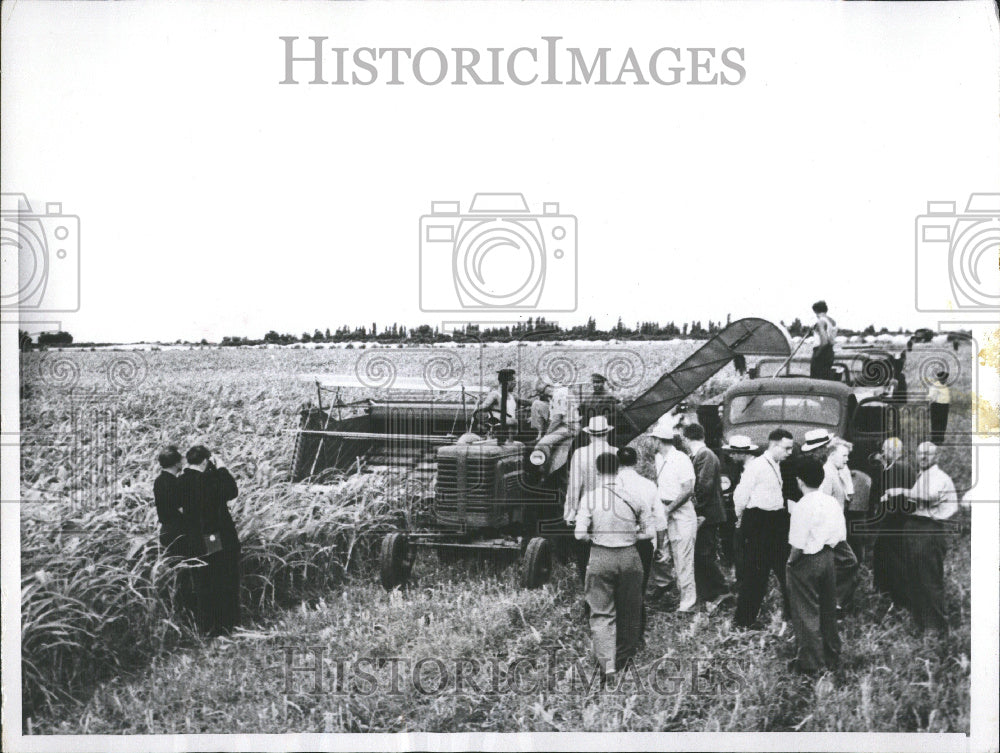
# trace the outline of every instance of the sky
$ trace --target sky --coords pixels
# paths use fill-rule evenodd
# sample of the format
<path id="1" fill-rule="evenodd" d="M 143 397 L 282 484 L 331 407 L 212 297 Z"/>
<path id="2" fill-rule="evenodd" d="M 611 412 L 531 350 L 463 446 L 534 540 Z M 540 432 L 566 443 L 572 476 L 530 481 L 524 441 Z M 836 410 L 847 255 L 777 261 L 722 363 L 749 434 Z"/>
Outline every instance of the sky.
<path id="1" fill-rule="evenodd" d="M 655 321 L 725 320 L 727 315 L 810 321 L 812 302 L 823 297 L 841 326 L 935 327 L 942 314 L 921 309 L 962 309 L 949 288 L 948 244 L 917 243 L 917 224 L 929 201 L 956 201 L 956 212 L 943 223 L 959 224 L 970 193 L 1000 191 L 999 34 L 992 2 L 963 3 L 751 3 L 741 4 L 495 3 L 4 3 L 3 8 L 0 180 L 5 194 L 25 194 L 50 253 L 46 293 L 20 314 L 27 329 L 68 329 L 78 341 L 199 340 L 370 324 L 505 321 L 539 313 L 562 324 Z M 307 85 L 309 64 L 296 63 L 300 85 L 285 85 L 284 36 L 298 36 L 305 54 L 309 36 L 327 36 L 326 47 L 540 48 L 553 35 L 591 55 L 603 46 L 615 62 L 630 47 L 641 57 L 660 47 L 740 48 L 746 77 L 738 85 L 461 86 Z M 521 193 L 534 214 L 556 202 L 559 214 L 540 219 L 543 290 L 538 311 L 503 312 L 455 303 L 453 244 L 428 244 L 420 222 L 435 201 L 459 202 L 459 217 L 430 222 L 456 227 L 475 193 Z M 79 255 L 56 260 L 49 201 L 79 219 Z M 524 268 L 526 251 L 501 246 L 487 254 L 483 275 L 498 285 Z M 45 313 L 45 297 L 74 299 L 78 279 L 78 311 Z M 572 228 L 575 221 L 558 264 L 550 233 L 556 225 Z M 981 282 L 995 291 L 995 262 Z M 546 304 L 575 310 L 545 313 Z"/>

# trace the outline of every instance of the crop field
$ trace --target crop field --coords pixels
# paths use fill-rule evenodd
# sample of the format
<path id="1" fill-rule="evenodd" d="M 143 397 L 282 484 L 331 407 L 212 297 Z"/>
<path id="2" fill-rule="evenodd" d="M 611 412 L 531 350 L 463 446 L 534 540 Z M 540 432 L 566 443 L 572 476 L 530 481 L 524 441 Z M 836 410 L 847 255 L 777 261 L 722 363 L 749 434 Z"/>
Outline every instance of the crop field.
<path id="1" fill-rule="evenodd" d="M 362 349 L 225 349 L 34 352 L 22 355 L 21 432 L 22 715 L 25 733 L 131 733 L 345 731 L 758 730 L 967 731 L 969 726 L 969 545 L 967 529 L 951 543 L 946 568 L 948 610 L 955 628 L 949 641 L 914 636 L 909 619 L 872 592 L 869 572 L 863 571 L 860 609 L 844 621 L 845 666 L 817 682 L 798 679 L 784 671 L 795 645 L 772 609 L 766 631 L 742 634 L 731 629 L 731 605 L 687 619 L 675 614 L 652 613 L 635 683 L 611 693 L 576 686 L 580 668 L 589 673 L 589 632 L 580 612 L 582 594 L 570 565 L 557 566 L 552 583 L 534 592 L 518 589 L 515 561 L 470 559 L 442 564 L 431 552 L 421 554 L 411 588 L 387 595 L 378 585 L 374 564 L 379 536 L 412 511 L 423 490 L 376 474 L 346 476 L 327 488 L 296 489 L 288 481 L 299 408 L 317 394 L 303 373 L 353 373 L 369 388 L 343 392 L 344 401 L 362 397 L 400 377 L 421 377 L 433 386 L 490 383 L 498 367 L 516 367 L 524 397 L 539 374 L 569 382 L 602 370 L 626 397 L 645 388 L 696 348 L 697 342 Z M 203 640 L 175 617 L 170 597 L 179 566 L 156 556 L 157 525 L 151 490 L 158 449 L 167 444 L 208 444 L 241 486 L 239 499 L 229 505 L 243 544 L 243 628 L 228 639 Z M 912 394 L 931 359 L 949 358 L 962 365 L 952 389 L 952 429 L 970 428 L 972 355 L 965 343 L 958 353 L 917 345 L 907 365 Z M 326 668 L 365 660 L 375 680 L 355 693 L 329 687 L 298 668 L 315 660 Z M 445 667 L 451 683 L 409 682 L 386 689 L 390 667 Z M 972 478 L 968 450 L 946 448 L 940 464 L 963 490 Z M 738 375 L 729 365 L 693 396 L 693 402 L 723 390 Z M 479 674 L 471 686 L 456 681 L 454 669 L 462 659 Z M 667 659 L 674 681 L 655 680 Z M 490 666 L 501 667 L 499 684 L 483 674 Z"/>

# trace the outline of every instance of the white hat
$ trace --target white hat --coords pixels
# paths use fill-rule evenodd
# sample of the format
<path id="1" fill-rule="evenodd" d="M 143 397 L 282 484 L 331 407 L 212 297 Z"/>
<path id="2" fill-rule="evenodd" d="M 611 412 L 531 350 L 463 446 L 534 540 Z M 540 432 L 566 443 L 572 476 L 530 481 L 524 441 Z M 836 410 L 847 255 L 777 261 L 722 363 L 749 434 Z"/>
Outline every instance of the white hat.
<path id="1" fill-rule="evenodd" d="M 822 429 L 816 429 L 805 432 L 804 439 L 801 449 L 802 452 L 809 452 L 824 446 L 830 442 L 833 438 L 829 431 Z"/>
<path id="2" fill-rule="evenodd" d="M 753 444 L 750 438 L 744 435 L 734 434 L 729 437 L 728 443 L 722 445 L 722 449 L 731 451 L 748 452 L 752 452 L 758 449 L 757 445 Z"/>
<path id="3" fill-rule="evenodd" d="M 582 430 L 591 435 L 603 434 L 607 433 L 615 427 L 608 425 L 607 418 L 603 415 L 594 415 L 590 420 L 587 427 Z"/>
<path id="4" fill-rule="evenodd" d="M 679 414 L 674 414 L 668 413 L 661 417 L 649 432 L 651 436 L 662 439 L 669 440 L 674 438 L 677 434 L 677 427 L 683 417 Z"/>

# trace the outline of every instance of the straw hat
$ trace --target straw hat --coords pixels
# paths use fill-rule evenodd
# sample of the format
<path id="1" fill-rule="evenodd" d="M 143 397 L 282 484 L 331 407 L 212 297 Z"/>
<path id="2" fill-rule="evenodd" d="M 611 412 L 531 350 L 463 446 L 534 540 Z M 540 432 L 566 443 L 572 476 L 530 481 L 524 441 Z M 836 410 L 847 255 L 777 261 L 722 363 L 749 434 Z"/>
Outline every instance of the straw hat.
<path id="1" fill-rule="evenodd" d="M 750 438 L 744 435 L 734 434 L 729 437 L 728 443 L 722 445 L 722 449 L 732 452 L 752 452 L 758 449 L 757 445 L 753 444 Z"/>
<path id="2" fill-rule="evenodd" d="M 590 420 L 587 427 L 582 430 L 591 435 L 602 435 L 607 433 L 613 429 L 614 427 L 608 424 L 607 419 L 604 415 L 595 415 Z"/>
<path id="3" fill-rule="evenodd" d="M 801 447 L 801 452 L 809 452 L 824 446 L 828 444 L 833 438 L 829 431 L 822 429 L 816 429 L 805 432 L 803 443 Z"/>

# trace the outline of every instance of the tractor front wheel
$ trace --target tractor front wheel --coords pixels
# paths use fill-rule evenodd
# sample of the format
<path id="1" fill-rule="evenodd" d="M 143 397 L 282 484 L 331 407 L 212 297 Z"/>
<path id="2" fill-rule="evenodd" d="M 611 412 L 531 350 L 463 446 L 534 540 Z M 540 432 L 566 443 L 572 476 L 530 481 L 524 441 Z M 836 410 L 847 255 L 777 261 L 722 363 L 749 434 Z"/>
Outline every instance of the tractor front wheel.
<path id="1" fill-rule="evenodd" d="M 405 584 L 409 577 L 413 562 L 413 555 L 405 533 L 395 532 L 386 535 L 382 541 L 380 555 L 380 578 L 382 586 L 388 591 Z"/>
<path id="2" fill-rule="evenodd" d="M 548 539 L 541 537 L 534 537 L 529 542 L 522 561 L 521 577 L 522 587 L 530 589 L 538 588 L 548 582 L 551 576 L 552 568 L 552 548 L 551 543 Z"/>

